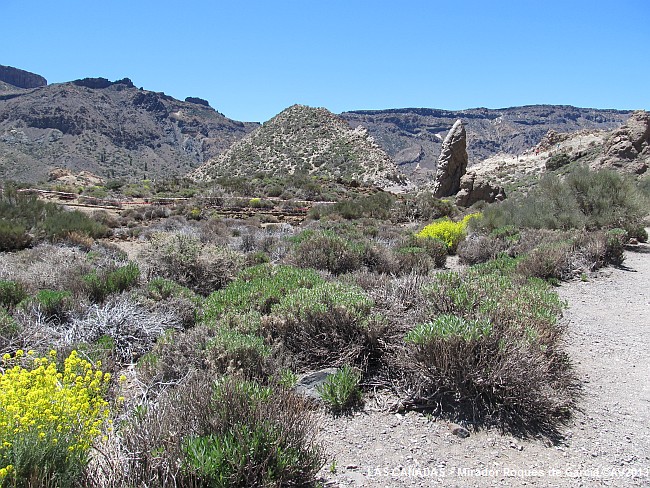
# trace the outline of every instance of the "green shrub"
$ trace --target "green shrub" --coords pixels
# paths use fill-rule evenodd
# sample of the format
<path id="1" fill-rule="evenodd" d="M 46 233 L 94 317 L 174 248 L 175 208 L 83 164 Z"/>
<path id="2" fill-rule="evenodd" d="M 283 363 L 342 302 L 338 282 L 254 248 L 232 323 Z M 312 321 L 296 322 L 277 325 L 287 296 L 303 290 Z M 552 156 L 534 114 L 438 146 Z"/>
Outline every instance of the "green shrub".
<path id="1" fill-rule="evenodd" d="M 310 288 L 325 281 L 313 270 L 297 268 L 291 266 L 263 264 L 242 271 L 234 282 L 210 295 L 206 300 L 204 313 L 206 320 L 212 320 L 227 311 L 246 311 L 253 310 L 263 313 L 269 313 L 272 305 L 279 302 L 281 298 L 299 288 Z"/>
<path id="2" fill-rule="evenodd" d="M 26 291 L 21 283 L 13 281 L 6 281 L 0 280 L 0 306 L 9 309 L 13 307 L 28 297 Z"/>
<path id="3" fill-rule="evenodd" d="M 379 349 L 378 340 L 385 326 L 381 317 L 372 313 L 374 302 L 358 287 L 339 283 L 323 282 L 310 289 L 304 288 L 297 289 L 281 298 L 278 303 L 272 306 L 270 315 L 262 319 L 263 333 L 279 347 L 278 352 L 286 355 L 296 365 L 308 368 L 315 368 L 348 364 L 365 364 L 368 359 L 377 354 Z"/>
<path id="4" fill-rule="evenodd" d="M 36 305 L 39 309 L 41 313 L 43 313 L 47 320 L 54 320 L 65 321 L 70 310 L 73 304 L 72 299 L 72 293 L 68 291 L 46 290 L 40 290 L 36 295 L 21 302 L 21 306 Z"/>
<path id="5" fill-rule="evenodd" d="M 345 365 L 332 375 L 330 375 L 322 385 L 317 386 L 317 390 L 322 400 L 335 412 L 339 412 L 351 409 L 359 405 L 361 401 L 362 395 L 359 385 L 361 378 L 361 374 L 355 368 Z"/>
<path id="6" fill-rule="evenodd" d="M 617 172 L 608 170 L 593 171 L 583 167 L 577 167 L 563 178 L 553 174 L 546 174 L 536 186 L 525 195 L 514 196 L 504 201 L 486 208 L 481 226 L 489 231 L 507 225 L 513 225 L 520 228 L 555 229 L 594 229 L 620 227 L 636 225 L 645 217 L 647 206 L 647 199 L 632 179 Z"/>
<path id="7" fill-rule="evenodd" d="M 111 270 L 104 270 L 99 272 L 95 270 L 83 277 L 84 287 L 85 291 L 90 299 L 96 303 L 101 303 L 105 301 L 108 296 L 114 293 L 119 293 L 130 289 L 137 285 L 140 277 L 140 271 L 138 265 L 132 261 L 127 264 Z"/>
<path id="8" fill-rule="evenodd" d="M 24 226 L 20 224 L 0 218 L 0 252 L 24 249 L 30 246 L 32 240 Z"/>
<path id="9" fill-rule="evenodd" d="M 423 291 L 427 305 L 422 308 L 423 321 L 405 335 L 405 354 L 399 361 L 409 379 L 411 392 L 424 403 L 439 405 L 441 412 L 477 423 L 495 423 L 518 432 L 542 432 L 553 436 L 557 424 L 565 419 L 575 401 L 575 378 L 562 346 L 564 328 L 558 319 L 565 304 L 540 280 L 525 280 L 515 274 L 516 259 L 503 257 L 460 273 L 440 273 Z"/>
<path id="10" fill-rule="evenodd" d="M 76 233 L 95 238 L 107 237 L 111 232 L 109 228 L 93 220 L 83 213 L 79 211 L 57 211 L 48 214 L 39 226 L 42 230 L 47 238 L 54 241 L 64 239 L 71 234 Z"/>
<path id="11" fill-rule="evenodd" d="M 290 393 L 262 389 L 257 385 L 230 379 L 217 386 L 213 400 L 214 431 L 203 435 L 185 437 L 183 442 L 184 466 L 202 482 L 214 487 L 255 486 L 304 486 L 314 483 L 316 473 L 324 464 L 323 452 L 313 441 L 310 422 L 304 401 Z"/>

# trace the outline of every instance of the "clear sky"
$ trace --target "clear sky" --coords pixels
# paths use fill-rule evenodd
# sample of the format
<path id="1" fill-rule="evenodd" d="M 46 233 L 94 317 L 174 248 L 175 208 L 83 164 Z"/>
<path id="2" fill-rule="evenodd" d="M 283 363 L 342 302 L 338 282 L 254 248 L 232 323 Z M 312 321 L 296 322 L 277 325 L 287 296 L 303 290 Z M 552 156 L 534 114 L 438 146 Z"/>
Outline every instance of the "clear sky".
<path id="1" fill-rule="evenodd" d="M 393 0 L 174 1 L 110 0 L 101 2 L 72 0 L 0 0 L 0 63 L 42 74 L 51 84 L 84 77 L 131 78 L 136 85 L 180 98 L 195 96 L 207 99 L 215 109 L 236 120 L 265 121 L 294 103 L 323 106 L 337 113 L 348 110 L 417 107 L 456 109 L 480 107 L 496 108 L 532 104 L 564 104 L 593 108 L 650 109 L 650 0 L 493 0 Z"/>

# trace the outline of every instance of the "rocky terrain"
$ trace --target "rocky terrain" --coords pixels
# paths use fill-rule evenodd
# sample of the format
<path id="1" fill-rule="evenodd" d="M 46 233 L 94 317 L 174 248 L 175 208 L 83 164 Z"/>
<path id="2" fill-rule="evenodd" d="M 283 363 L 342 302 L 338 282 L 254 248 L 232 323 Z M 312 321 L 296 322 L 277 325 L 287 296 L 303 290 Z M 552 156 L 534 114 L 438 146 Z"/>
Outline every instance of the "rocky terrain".
<path id="1" fill-rule="evenodd" d="M 0 65 L 0 82 L 19 88 L 29 89 L 47 85 L 47 80 L 42 76 L 23 70 L 9 66 Z"/>
<path id="2" fill-rule="evenodd" d="M 344 120 L 325 109 L 295 105 L 290 107 L 235 144 L 226 152 L 203 165 L 190 175 L 195 179 L 208 180 L 225 176 L 245 176 L 260 172 L 270 175 L 302 173 L 373 184 L 382 187 L 404 183 L 391 159 L 374 141 L 363 126 L 351 129 Z"/>
<path id="3" fill-rule="evenodd" d="M 403 172 L 412 179 L 428 180 L 435 169 L 444 138 L 456 120 L 462 119 L 467 132 L 467 149 L 470 167 L 489 157 L 499 153 L 520 154 L 539 143 L 550 129 L 560 132 L 571 132 L 587 129 L 611 130 L 623 124 L 630 115 L 631 111 L 589 109 L 567 106 L 534 105 L 493 110 L 484 108 L 451 111 L 422 108 L 413 108 L 367 111 L 353 111 L 340 114 L 353 127 L 364 125 L 376 141 L 395 161 Z"/>
<path id="4" fill-rule="evenodd" d="M 180 101 L 164 94 L 138 89 L 127 79 L 111 82 L 102 78 L 90 78 L 67 83 L 50 85 L 27 89 L 21 89 L 7 83 L 0 85 L 0 178 L 32 182 L 45 181 L 50 170 L 58 166 L 74 171 L 89 171 L 103 178 L 117 178 L 136 179 L 181 176 L 222 152 L 258 125 L 228 119 L 205 103 L 197 103 L 195 99 Z"/>

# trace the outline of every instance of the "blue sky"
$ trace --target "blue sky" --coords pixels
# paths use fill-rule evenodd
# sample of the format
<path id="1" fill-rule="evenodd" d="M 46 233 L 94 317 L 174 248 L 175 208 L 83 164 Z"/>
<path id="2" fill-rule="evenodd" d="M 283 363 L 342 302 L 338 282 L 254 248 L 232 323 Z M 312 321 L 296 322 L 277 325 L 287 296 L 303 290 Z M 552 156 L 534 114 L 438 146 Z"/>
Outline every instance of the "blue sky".
<path id="1" fill-rule="evenodd" d="M 189 95 L 208 99 L 214 108 L 236 120 L 265 121 L 294 103 L 323 106 L 336 113 L 348 110 L 416 107 L 459 109 L 478 107 L 498 108 L 531 104 L 564 104 L 595 108 L 650 109 L 650 0 L 599 0 L 436 1 L 296 0 L 272 1 L 175 1 L 112 0 L 101 2 L 69 0 L 51 1 L 0 0 L 0 63 L 42 74 L 51 84 L 84 77 L 131 78 L 136 85 L 183 99 Z"/>

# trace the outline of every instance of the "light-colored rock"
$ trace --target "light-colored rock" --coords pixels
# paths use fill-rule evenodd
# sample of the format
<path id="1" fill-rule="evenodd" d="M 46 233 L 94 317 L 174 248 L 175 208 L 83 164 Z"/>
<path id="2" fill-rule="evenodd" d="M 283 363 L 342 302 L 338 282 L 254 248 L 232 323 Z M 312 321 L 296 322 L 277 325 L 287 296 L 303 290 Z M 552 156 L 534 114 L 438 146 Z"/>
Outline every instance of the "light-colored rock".
<path id="1" fill-rule="evenodd" d="M 329 377 L 337 372 L 337 368 L 327 368 L 320 370 L 306 373 L 301 376 L 295 384 L 294 389 L 297 393 L 312 399 L 320 400 L 320 395 L 318 392 L 318 387 L 325 383 Z"/>
<path id="2" fill-rule="evenodd" d="M 456 196 L 456 205 L 468 207 L 479 201 L 484 201 L 491 204 L 495 201 L 505 199 L 505 192 L 504 188 L 492 183 L 485 178 L 477 175 L 473 172 L 469 172 L 462 177 L 460 183 L 460 189 Z"/>
<path id="3" fill-rule="evenodd" d="M 465 174 L 468 162 L 466 132 L 460 118 L 454 124 L 445 138 L 439 158 L 436 175 L 433 187 L 433 195 L 439 198 L 454 195 L 459 191 L 461 178 Z"/>

